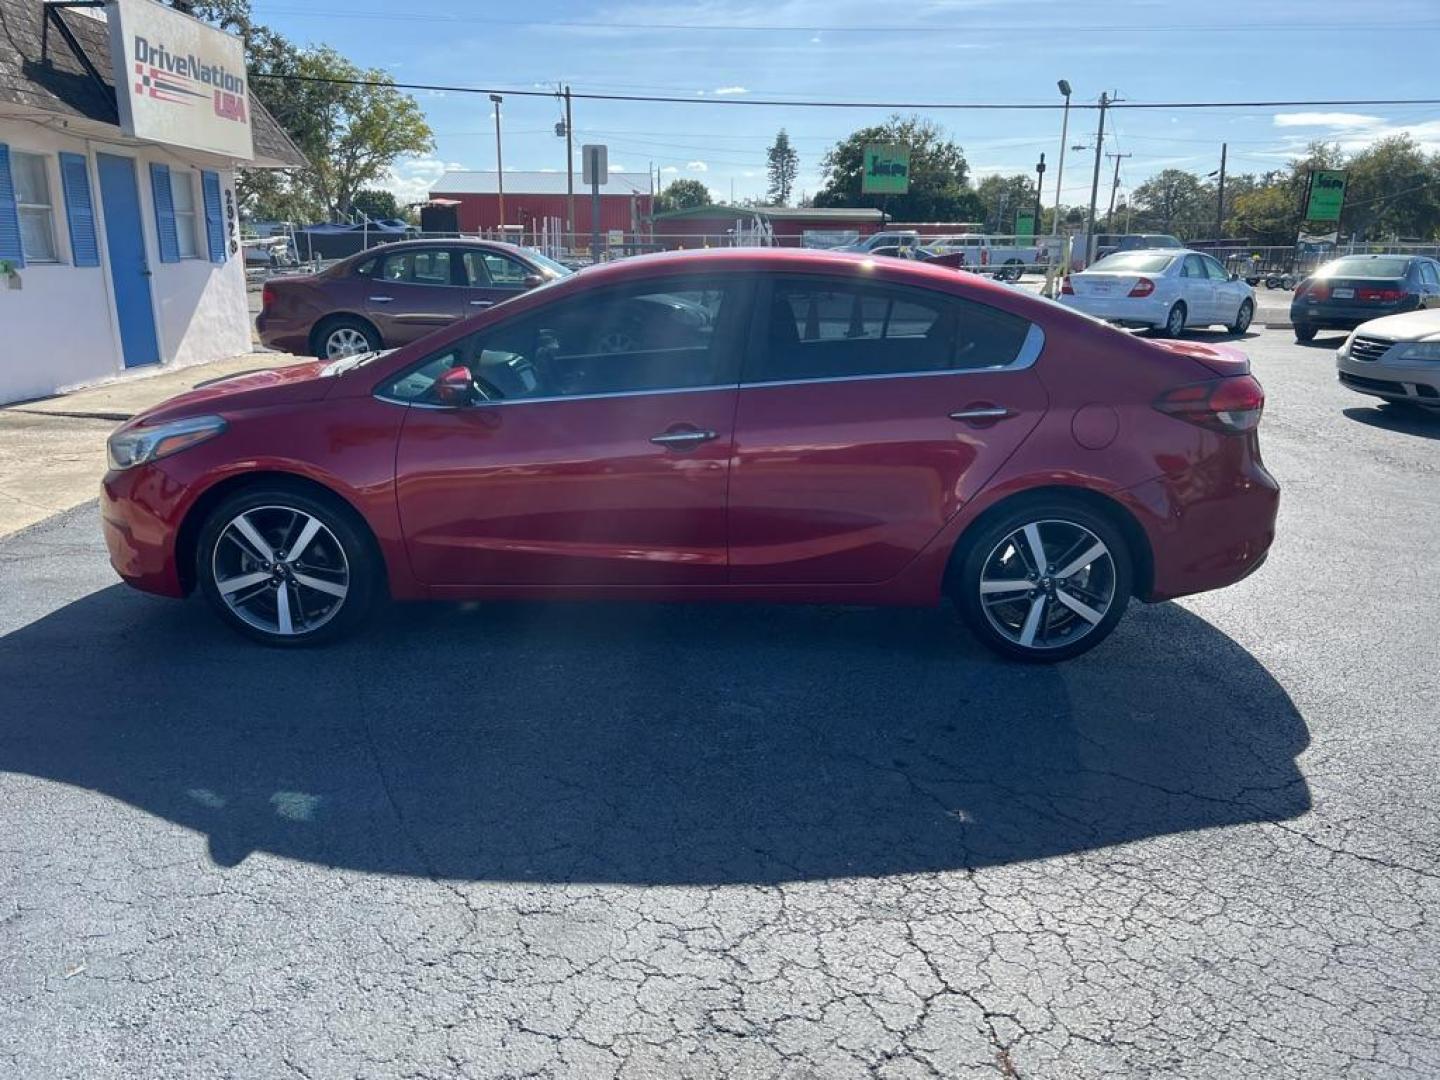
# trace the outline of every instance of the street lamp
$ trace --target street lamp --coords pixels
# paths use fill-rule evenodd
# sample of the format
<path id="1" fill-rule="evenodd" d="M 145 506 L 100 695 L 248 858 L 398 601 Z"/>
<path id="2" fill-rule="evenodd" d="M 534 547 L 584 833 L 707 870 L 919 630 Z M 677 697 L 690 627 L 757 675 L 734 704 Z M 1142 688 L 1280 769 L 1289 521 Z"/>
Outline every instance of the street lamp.
<path id="1" fill-rule="evenodd" d="M 501 145 L 501 111 L 500 107 L 503 101 L 503 95 L 491 93 L 488 99 L 493 103 L 496 133 L 498 208 L 501 240 L 505 238 L 505 226 L 506 222 L 503 180 L 503 163 Z"/>
<path id="2" fill-rule="evenodd" d="M 1059 79 L 1057 85 L 1065 100 L 1062 124 L 1062 135 L 1059 161 L 1056 172 L 1056 189 L 1054 213 L 1054 219 L 1052 223 L 1052 236 L 1058 236 L 1059 230 L 1059 213 L 1062 187 L 1066 145 L 1068 133 L 1068 113 L 1070 105 L 1071 86 L 1066 79 Z"/>

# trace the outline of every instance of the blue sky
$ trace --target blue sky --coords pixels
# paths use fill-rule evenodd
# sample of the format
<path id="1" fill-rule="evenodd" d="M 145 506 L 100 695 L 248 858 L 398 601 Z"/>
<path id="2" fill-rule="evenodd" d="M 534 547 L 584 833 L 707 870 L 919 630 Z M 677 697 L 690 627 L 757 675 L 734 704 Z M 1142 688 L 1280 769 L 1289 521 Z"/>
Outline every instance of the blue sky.
<path id="1" fill-rule="evenodd" d="M 398 81 L 532 89 L 568 82 L 576 92 L 655 93 L 689 98 L 1059 102 L 1056 78 L 1068 78 L 1077 104 L 1112 90 L 1131 101 L 1393 98 L 1437 97 L 1434 55 L 1440 40 L 1440 0 L 1214 0 L 1207 4 L 1162 0 L 927 0 L 775 0 L 765 3 L 695 0 L 691 3 L 441 0 L 253 0 L 256 17 L 301 42 L 329 43 L 364 66 L 388 69 Z M 609 145 L 611 167 L 701 179 L 719 199 L 764 194 L 764 151 L 778 128 L 786 127 L 802 158 L 798 190 L 815 191 L 824 149 L 855 128 L 883 120 L 885 110 L 576 101 L 576 140 Z M 1317 137 L 1356 146 L 1404 129 L 1432 150 L 1440 150 L 1440 107 L 1322 108 L 1114 111 L 1105 149 L 1134 155 L 1121 162 L 1121 193 L 1167 166 L 1209 173 L 1227 141 L 1231 172 L 1264 171 Z M 1031 171 L 1041 150 L 1048 158 L 1045 203 L 1053 201 L 1061 113 L 929 112 L 964 149 L 974 173 Z M 417 91 L 437 139 L 434 155 L 399 163 L 389 186 L 408 199 L 424 197 L 429 182 L 447 168 L 494 169 L 493 113 L 484 96 Z M 506 169 L 564 169 L 564 142 L 552 133 L 561 108 L 553 99 L 511 97 L 502 107 Z M 1064 202 L 1088 202 L 1093 152 L 1066 152 Z M 1095 112 L 1072 110 L 1069 143 L 1093 143 Z M 1107 160 L 1100 198 L 1109 198 Z"/>

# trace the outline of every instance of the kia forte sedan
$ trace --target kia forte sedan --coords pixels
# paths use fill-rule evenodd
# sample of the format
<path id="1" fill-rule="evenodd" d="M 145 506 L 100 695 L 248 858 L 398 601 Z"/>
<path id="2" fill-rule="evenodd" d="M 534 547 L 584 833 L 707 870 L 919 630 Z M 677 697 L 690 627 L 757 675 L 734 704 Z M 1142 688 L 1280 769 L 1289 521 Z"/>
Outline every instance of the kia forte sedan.
<path id="1" fill-rule="evenodd" d="M 1024 292 L 920 263 L 823 252 L 732 249 L 642 256 L 568 276 L 398 350 L 233 377 L 180 396 L 122 426 L 111 438 L 101 509 L 112 565 L 135 587 L 176 598 L 198 590 L 226 624 L 265 644 L 322 643 L 358 626 L 382 599 L 603 598 L 924 605 L 950 600 L 983 643 L 1009 657 L 1050 662 L 1082 653 L 1109 635 L 1131 600 L 1157 601 L 1235 583 L 1262 564 L 1273 537 L 1279 489 L 1262 464 L 1256 436 L 1264 399 L 1244 354 L 1224 346 L 1143 341 Z"/>

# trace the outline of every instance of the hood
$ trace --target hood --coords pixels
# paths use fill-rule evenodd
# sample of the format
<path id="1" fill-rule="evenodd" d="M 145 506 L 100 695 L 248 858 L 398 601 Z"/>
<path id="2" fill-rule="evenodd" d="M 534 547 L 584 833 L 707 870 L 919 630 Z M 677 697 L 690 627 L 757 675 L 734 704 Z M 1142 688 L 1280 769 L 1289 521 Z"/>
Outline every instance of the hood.
<path id="1" fill-rule="evenodd" d="M 1248 355 L 1240 349 L 1225 344 L 1209 344 L 1192 341 L 1180 340 L 1176 341 L 1152 341 L 1147 344 L 1174 354 L 1181 355 L 1191 359 L 1222 376 L 1235 376 L 1248 374 L 1250 370 Z"/>
<path id="2" fill-rule="evenodd" d="M 1440 340 L 1440 310 L 1434 308 L 1387 316 L 1366 322 L 1356 329 L 1355 334 L 1362 336 L 1376 336 L 1392 340 L 1415 342 L 1419 341 Z"/>
<path id="3" fill-rule="evenodd" d="M 240 373 L 211 381 L 167 400 L 138 415 L 130 423 L 146 423 L 211 413 L 221 413 L 242 409 L 317 400 L 329 393 L 335 380 L 327 376 L 327 364 L 316 361 L 288 366 Z"/>

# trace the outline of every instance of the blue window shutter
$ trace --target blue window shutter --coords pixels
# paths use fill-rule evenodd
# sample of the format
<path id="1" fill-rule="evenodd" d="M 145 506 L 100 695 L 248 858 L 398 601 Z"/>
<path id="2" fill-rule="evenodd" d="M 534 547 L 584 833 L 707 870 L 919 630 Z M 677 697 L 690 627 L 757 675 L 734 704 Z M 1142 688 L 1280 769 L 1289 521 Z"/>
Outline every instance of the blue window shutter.
<path id="1" fill-rule="evenodd" d="M 220 181 L 217 173 L 210 171 L 201 171 L 204 210 L 206 222 L 209 256 L 212 263 L 223 264 L 226 260 L 226 230 L 222 207 Z"/>
<path id="2" fill-rule="evenodd" d="M 62 184 L 66 207 L 73 264 L 78 267 L 96 267 L 100 265 L 100 259 L 92 192 L 89 180 L 87 160 L 84 155 L 73 153 L 59 153 Z"/>
<path id="3" fill-rule="evenodd" d="M 169 166 L 157 163 L 150 163 L 150 170 L 152 193 L 155 210 L 160 259 L 162 263 L 174 263 L 180 261 L 177 226 L 174 211 L 173 197 Z"/>
<path id="4" fill-rule="evenodd" d="M 14 185 L 10 167 L 10 152 L 7 144 L 0 143 L 0 259 L 12 262 L 21 267 L 25 266 Z"/>

